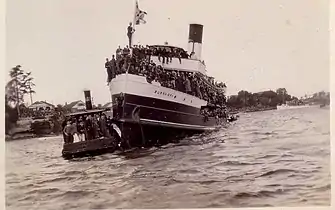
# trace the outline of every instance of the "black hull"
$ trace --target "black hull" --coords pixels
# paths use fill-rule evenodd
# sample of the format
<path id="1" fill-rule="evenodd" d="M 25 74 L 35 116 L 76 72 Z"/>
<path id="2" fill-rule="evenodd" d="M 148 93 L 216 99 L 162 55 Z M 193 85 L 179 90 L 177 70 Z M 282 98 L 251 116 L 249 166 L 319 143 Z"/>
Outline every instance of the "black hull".
<path id="1" fill-rule="evenodd" d="M 91 140 L 72 143 L 70 144 L 64 144 L 63 147 L 62 154 L 63 158 L 68 159 L 70 159 L 80 157 L 91 156 L 100 155 L 106 153 L 113 153 L 117 148 L 118 141 L 117 138 L 111 137 L 113 138 L 107 138 Z"/>
<path id="2" fill-rule="evenodd" d="M 218 120 L 213 118 L 205 119 L 200 113 L 200 108 L 185 105 L 162 100 L 158 99 L 139 96 L 128 94 L 125 93 L 122 106 L 113 106 L 113 115 L 120 123 L 120 129 L 122 133 L 123 145 L 128 148 L 130 147 L 151 146 L 157 144 L 159 145 L 168 143 L 190 135 L 216 130 L 219 128 L 219 124 Z M 112 95 L 113 103 L 115 100 L 120 95 Z"/>

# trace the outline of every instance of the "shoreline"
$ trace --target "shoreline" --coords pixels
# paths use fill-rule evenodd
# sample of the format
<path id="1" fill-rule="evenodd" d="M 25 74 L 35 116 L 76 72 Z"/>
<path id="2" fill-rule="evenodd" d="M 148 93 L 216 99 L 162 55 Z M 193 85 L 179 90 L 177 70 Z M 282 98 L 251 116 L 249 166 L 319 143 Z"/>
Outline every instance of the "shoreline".
<path id="1" fill-rule="evenodd" d="M 258 112 L 265 111 L 273 110 L 277 110 L 277 107 L 264 107 L 260 108 L 254 107 L 248 107 L 244 108 L 237 108 L 229 111 L 229 113 L 233 114 L 244 113 Z"/>
<path id="2" fill-rule="evenodd" d="M 60 135 L 58 134 L 39 134 L 39 135 L 32 133 L 15 133 L 17 134 L 7 135 L 5 137 L 5 141 L 12 141 L 28 139 L 33 139 L 47 137 L 55 137 Z"/>

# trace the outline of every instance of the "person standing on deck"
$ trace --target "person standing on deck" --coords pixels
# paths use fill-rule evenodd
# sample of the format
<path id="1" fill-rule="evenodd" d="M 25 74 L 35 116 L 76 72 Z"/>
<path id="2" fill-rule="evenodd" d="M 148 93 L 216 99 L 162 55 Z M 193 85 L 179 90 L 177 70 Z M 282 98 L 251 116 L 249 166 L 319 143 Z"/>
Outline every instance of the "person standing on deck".
<path id="1" fill-rule="evenodd" d="M 112 75 L 111 64 L 108 58 L 106 58 L 105 69 L 106 67 L 107 73 L 107 77 L 108 75 L 107 82 L 108 84 L 112 79 Z"/>
<path id="2" fill-rule="evenodd" d="M 93 138 L 95 139 L 100 137 L 100 133 L 99 122 L 99 118 L 97 114 L 95 114 L 95 116 L 94 114 L 92 118 L 93 134 Z"/>
<path id="3" fill-rule="evenodd" d="M 184 81 L 185 89 L 186 93 L 192 95 L 192 93 L 191 84 L 187 74 L 185 73 L 184 77 Z"/>
<path id="4" fill-rule="evenodd" d="M 195 78 L 196 93 L 197 97 L 199 97 L 201 100 L 203 98 L 202 95 L 200 88 L 200 85 L 197 78 Z"/>
<path id="5" fill-rule="evenodd" d="M 63 133 L 62 131 L 64 142 L 65 143 L 67 143 L 67 136 L 64 131 L 64 129 L 66 126 L 69 119 L 68 118 L 67 116 L 62 123 L 62 129 Z"/>
<path id="6" fill-rule="evenodd" d="M 66 138 L 64 139 L 66 139 L 65 142 L 66 144 L 73 143 L 74 139 L 72 133 L 71 135 L 72 127 L 71 122 L 72 121 L 68 120 L 66 125 L 63 130 L 63 132 Z"/>
<path id="7" fill-rule="evenodd" d="M 110 62 L 111 72 L 112 79 L 116 77 L 116 60 L 114 55 L 112 55 L 112 58 Z"/>
<path id="8" fill-rule="evenodd" d="M 77 126 L 78 135 L 79 141 L 83 141 L 84 138 L 85 140 L 85 131 L 84 122 L 81 120 L 79 120 L 79 122 Z"/>
<path id="9" fill-rule="evenodd" d="M 129 45 L 131 48 L 132 44 L 132 35 L 135 31 L 132 26 L 132 23 L 130 22 L 128 27 L 127 30 L 127 34 L 129 41 Z"/>
<path id="10" fill-rule="evenodd" d="M 71 123 L 71 126 L 70 133 L 72 137 L 72 141 L 69 143 L 73 143 L 75 139 L 76 138 L 74 138 L 76 134 L 79 139 L 78 135 L 77 124 L 77 123 L 76 119 L 73 119 Z"/>
<path id="11" fill-rule="evenodd" d="M 107 123 L 106 116 L 104 115 L 102 115 L 100 119 L 100 123 L 99 121 L 101 132 L 104 138 L 105 137 L 110 138 L 110 133 L 108 131 L 107 127 Z"/>
<path id="12" fill-rule="evenodd" d="M 92 140 L 93 138 L 93 128 L 92 119 L 91 115 L 88 115 L 85 120 L 84 127 L 85 125 L 85 129 L 87 133 L 86 140 Z"/>

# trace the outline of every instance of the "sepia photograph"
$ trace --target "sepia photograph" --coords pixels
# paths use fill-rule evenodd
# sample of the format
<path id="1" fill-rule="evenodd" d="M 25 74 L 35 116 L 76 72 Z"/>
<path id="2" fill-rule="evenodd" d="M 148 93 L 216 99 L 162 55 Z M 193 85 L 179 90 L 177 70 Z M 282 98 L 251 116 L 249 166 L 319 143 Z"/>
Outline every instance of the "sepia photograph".
<path id="1" fill-rule="evenodd" d="M 6 5 L 4 91 L 5 138 L 4 142 L 5 170 L 5 206 L 7 210 L 112 209 L 164 209 L 203 208 L 330 207 L 331 203 L 330 30 L 330 0 L 98 0 L 7 0 Z"/>

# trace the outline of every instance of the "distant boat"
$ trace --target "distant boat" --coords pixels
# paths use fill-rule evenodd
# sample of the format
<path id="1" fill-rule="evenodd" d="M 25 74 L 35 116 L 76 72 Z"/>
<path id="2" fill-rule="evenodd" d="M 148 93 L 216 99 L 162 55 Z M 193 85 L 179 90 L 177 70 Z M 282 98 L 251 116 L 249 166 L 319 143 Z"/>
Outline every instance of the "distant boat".
<path id="1" fill-rule="evenodd" d="M 305 105 L 293 105 L 281 104 L 283 105 L 279 105 L 277 106 L 277 110 L 293 109 L 306 108 L 314 107 L 315 106 Z"/>

